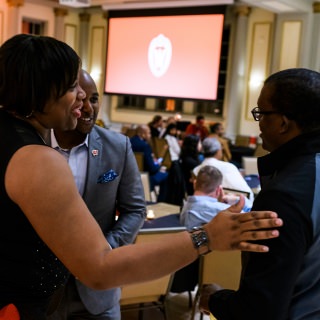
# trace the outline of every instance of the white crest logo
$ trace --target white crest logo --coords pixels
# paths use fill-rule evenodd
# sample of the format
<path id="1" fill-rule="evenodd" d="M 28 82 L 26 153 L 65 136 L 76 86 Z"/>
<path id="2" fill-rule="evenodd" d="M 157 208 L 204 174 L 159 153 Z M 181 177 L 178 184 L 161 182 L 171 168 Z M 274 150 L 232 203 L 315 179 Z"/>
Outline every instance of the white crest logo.
<path id="1" fill-rule="evenodd" d="M 148 59 L 149 67 L 152 73 L 156 77 L 160 77 L 164 75 L 167 71 L 169 67 L 171 62 L 172 52 L 172 45 L 170 39 L 165 37 L 162 33 L 151 40 L 148 51 Z"/>

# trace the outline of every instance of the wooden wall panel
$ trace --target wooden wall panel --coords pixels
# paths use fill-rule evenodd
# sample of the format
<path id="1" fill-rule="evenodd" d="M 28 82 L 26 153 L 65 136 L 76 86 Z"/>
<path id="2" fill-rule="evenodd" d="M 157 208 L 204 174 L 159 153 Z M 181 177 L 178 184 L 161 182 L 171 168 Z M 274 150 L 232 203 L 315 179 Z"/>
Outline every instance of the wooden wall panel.
<path id="1" fill-rule="evenodd" d="M 94 79 L 98 88 L 99 92 L 103 92 L 104 78 L 105 59 L 105 55 L 104 51 L 106 39 L 106 32 L 104 27 L 94 26 L 91 30 L 91 38 L 90 55 L 89 53 L 90 59 L 89 69 L 91 75 Z"/>
<path id="2" fill-rule="evenodd" d="M 250 52 L 250 57 L 248 75 L 247 91 L 246 108 L 246 112 L 245 116 L 246 120 L 253 120 L 250 110 L 256 106 L 257 100 L 263 85 L 264 80 L 268 74 L 270 61 L 269 60 L 269 52 L 271 32 L 271 23 L 267 22 L 268 23 L 254 23 L 253 28 L 252 38 Z"/>
<path id="3" fill-rule="evenodd" d="M 301 39 L 302 25 L 302 21 L 287 21 L 283 23 L 282 30 L 281 48 L 280 55 L 279 66 L 279 70 L 298 67 L 299 61 L 299 51 Z"/>
<path id="4" fill-rule="evenodd" d="M 77 48 L 77 26 L 73 24 L 65 24 L 64 31 L 64 41 L 76 51 L 78 51 Z"/>

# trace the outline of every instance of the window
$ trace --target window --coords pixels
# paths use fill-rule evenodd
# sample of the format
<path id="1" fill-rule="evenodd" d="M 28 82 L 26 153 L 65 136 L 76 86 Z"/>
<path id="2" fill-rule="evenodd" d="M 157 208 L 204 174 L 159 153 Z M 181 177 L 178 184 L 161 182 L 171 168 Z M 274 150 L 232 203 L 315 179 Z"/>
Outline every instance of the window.
<path id="1" fill-rule="evenodd" d="M 40 21 L 36 21 L 27 19 L 23 19 L 22 26 L 22 33 L 28 34 L 39 35 L 44 35 L 45 23 L 45 22 Z"/>

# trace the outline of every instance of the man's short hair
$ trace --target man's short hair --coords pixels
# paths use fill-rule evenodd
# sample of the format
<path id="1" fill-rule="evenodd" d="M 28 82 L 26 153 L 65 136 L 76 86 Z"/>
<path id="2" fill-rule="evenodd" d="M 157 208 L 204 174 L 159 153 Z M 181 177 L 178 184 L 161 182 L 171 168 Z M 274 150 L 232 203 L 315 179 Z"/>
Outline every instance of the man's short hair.
<path id="1" fill-rule="evenodd" d="M 320 73 L 316 71 L 303 68 L 290 68 L 274 73 L 265 80 L 264 85 L 270 88 L 269 102 L 274 109 L 287 116 L 287 118 L 294 120 L 304 133 L 320 129 Z"/>
<path id="2" fill-rule="evenodd" d="M 214 123 L 210 125 L 210 130 L 212 133 L 216 133 L 217 129 L 218 131 L 219 129 L 222 125 L 223 124 L 219 122 L 215 122 L 217 123 Z"/>
<path id="3" fill-rule="evenodd" d="M 213 192 L 221 185 L 222 181 L 222 175 L 221 171 L 217 168 L 213 166 L 203 166 L 199 171 L 196 178 L 195 189 L 195 190 L 200 191 L 206 194 Z"/>
<path id="4" fill-rule="evenodd" d="M 204 120 L 206 118 L 202 115 L 200 114 L 196 116 L 196 120 L 197 122 L 201 120 Z"/>
<path id="5" fill-rule="evenodd" d="M 215 155 L 218 150 L 222 149 L 221 143 L 220 143 L 218 139 L 211 137 L 207 137 L 209 138 L 205 138 L 202 143 L 202 148 L 204 156 L 205 157 L 207 157 Z"/>

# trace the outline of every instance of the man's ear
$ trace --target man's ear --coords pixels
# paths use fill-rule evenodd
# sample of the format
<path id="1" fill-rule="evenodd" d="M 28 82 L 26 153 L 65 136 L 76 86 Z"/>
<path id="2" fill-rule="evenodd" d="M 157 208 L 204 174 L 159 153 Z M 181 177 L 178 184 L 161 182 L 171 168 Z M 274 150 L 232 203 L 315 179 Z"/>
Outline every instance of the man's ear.
<path id="1" fill-rule="evenodd" d="M 194 175 L 193 174 L 191 178 L 192 180 L 194 191 L 196 188 L 196 176 Z"/>
<path id="2" fill-rule="evenodd" d="M 290 125 L 292 125 L 292 120 L 288 119 L 286 115 L 281 115 L 282 119 L 281 127 L 280 132 L 281 133 L 287 133 L 290 128 Z"/>

